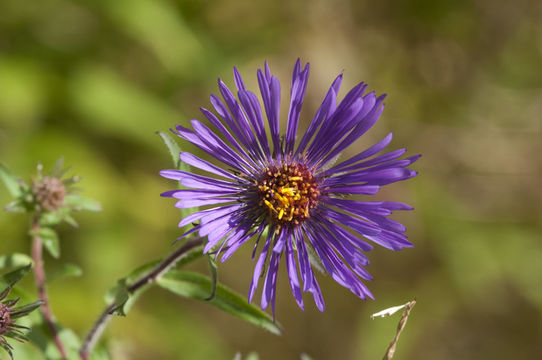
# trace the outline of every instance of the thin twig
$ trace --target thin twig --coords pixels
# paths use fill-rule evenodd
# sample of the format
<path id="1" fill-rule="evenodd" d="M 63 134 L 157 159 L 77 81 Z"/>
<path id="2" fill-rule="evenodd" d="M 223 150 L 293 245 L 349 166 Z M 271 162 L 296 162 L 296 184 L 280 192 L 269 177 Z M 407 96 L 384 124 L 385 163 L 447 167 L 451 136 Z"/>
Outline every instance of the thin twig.
<path id="1" fill-rule="evenodd" d="M 390 360 L 393 358 L 399 338 L 403 330 L 406 325 L 408 317 L 412 309 L 416 303 L 415 299 L 404 305 L 405 309 L 402 314 L 402 316 L 399 322 L 395 336 L 391 342 L 382 360 Z"/>
<path id="2" fill-rule="evenodd" d="M 154 267 L 149 273 L 127 287 L 128 293 L 132 294 L 146 285 L 155 281 L 165 273 L 172 267 L 189 251 L 203 244 L 203 238 L 197 237 L 189 240 Z M 86 360 L 90 359 L 90 354 L 105 329 L 111 320 L 114 312 L 118 306 L 113 302 L 107 305 L 95 322 L 92 328 L 87 335 L 80 349 L 79 353 L 82 360 Z"/>
<path id="3" fill-rule="evenodd" d="M 46 287 L 46 278 L 44 269 L 43 254 L 43 239 L 37 234 L 40 229 L 40 219 L 38 215 L 34 215 L 32 223 L 32 256 L 34 264 L 34 270 L 35 280 L 40 300 L 44 302 L 41 307 L 42 314 L 54 340 L 55 344 L 59 351 L 62 359 L 65 360 L 67 356 L 64 346 L 61 341 L 54 323 L 52 311 L 49 302 Z"/>

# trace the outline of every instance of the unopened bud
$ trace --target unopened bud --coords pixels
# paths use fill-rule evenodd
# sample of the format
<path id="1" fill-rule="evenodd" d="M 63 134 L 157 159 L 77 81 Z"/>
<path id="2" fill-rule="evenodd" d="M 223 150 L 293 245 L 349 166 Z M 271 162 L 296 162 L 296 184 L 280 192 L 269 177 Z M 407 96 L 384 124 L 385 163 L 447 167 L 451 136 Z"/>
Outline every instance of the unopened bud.
<path id="1" fill-rule="evenodd" d="M 35 200 L 36 206 L 39 211 L 55 211 L 64 205 L 64 199 L 67 192 L 64 183 L 59 179 L 55 177 L 44 176 L 40 179 L 33 182 L 32 191 Z"/>

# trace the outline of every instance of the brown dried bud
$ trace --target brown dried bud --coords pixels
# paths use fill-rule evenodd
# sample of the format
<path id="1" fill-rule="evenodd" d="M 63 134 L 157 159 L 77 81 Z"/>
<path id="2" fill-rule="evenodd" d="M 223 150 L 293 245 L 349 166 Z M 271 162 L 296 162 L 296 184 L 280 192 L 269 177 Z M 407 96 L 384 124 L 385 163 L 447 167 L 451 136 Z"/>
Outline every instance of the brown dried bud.
<path id="1" fill-rule="evenodd" d="M 64 199 L 67 193 L 64 183 L 59 179 L 55 177 L 44 176 L 39 180 L 34 180 L 32 190 L 36 204 L 37 209 L 40 211 L 55 211 L 64 205 Z"/>

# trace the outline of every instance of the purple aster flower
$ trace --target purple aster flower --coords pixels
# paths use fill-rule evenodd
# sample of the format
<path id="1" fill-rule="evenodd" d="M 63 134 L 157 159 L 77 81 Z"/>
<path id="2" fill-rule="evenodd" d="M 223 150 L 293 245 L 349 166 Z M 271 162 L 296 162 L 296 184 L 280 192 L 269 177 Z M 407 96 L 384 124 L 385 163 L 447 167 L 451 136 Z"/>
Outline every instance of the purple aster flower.
<path id="1" fill-rule="evenodd" d="M 187 152 L 180 153 L 180 160 L 212 175 L 206 176 L 175 170 L 165 170 L 160 173 L 163 177 L 180 181 L 186 189 L 169 191 L 161 195 L 178 199 L 177 208 L 207 207 L 182 219 L 179 227 L 200 221 L 180 238 L 195 232 L 208 238 L 204 252 L 216 251 L 224 262 L 243 244 L 256 236 L 252 260 L 260 249 L 248 295 L 250 303 L 261 278 L 263 282 L 261 308 L 274 307 L 279 261 L 284 257 L 292 293 L 298 305 L 303 309 L 302 291 L 311 293 L 319 310 L 324 311 L 324 301 L 310 261 L 310 256 L 315 256 L 333 279 L 362 299 L 374 297 L 362 281 L 373 279 L 364 267 L 370 263 L 364 253 L 372 249 L 371 242 L 393 250 L 414 246 L 406 239 L 405 226 L 387 217 L 395 210 L 412 210 L 407 204 L 384 201 L 364 201 L 349 199 L 349 195 L 374 195 L 385 185 L 413 177 L 418 173 L 406 167 L 418 159 L 419 155 L 400 159 L 407 150 L 401 149 L 379 154 L 391 141 L 392 133 L 373 146 L 347 160 L 334 164 L 340 153 L 371 128 L 382 112 L 384 95 L 377 97 L 373 92 L 365 93 L 366 85 L 360 82 L 337 105 L 337 95 L 342 79 L 342 73 L 333 82 L 304 135 L 298 136 L 297 129 L 309 75 L 309 63 L 302 69 L 298 59 L 293 70 L 289 108 L 285 136 L 280 135 L 279 113 L 281 94 L 279 80 L 271 74 L 266 62 L 264 71 L 258 69 L 257 76 L 270 135 L 267 131 L 261 106 L 257 96 L 246 88 L 239 71 L 233 68 L 238 99 L 219 78 L 218 85 L 223 100 L 212 94 L 210 100 L 217 115 L 206 109 L 200 109 L 214 129 L 197 120 L 191 120 L 192 130 L 179 125 L 173 132 L 202 150 L 222 164 L 218 166 Z"/>

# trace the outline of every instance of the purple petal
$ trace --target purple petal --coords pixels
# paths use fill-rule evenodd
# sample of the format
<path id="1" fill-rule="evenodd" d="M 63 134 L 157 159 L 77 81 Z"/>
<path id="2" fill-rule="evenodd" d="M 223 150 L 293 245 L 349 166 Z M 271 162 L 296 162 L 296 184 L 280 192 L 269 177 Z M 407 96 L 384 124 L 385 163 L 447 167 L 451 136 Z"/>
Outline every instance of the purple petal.
<path id="1" fill-rule="evenodd" d="M 279 121 L 280 109 L 280 101 L 281 97 L 280 90 L 280 84 L 277 78 L 271 75 L 269 68 L 266 61 L 265 66 L 265 76 L 261 70 L 257 71 L 259 85 L 270 129 L 271 136 L 274 147 L 274 154 L 280 153 L 280 133 L 279 135 L 280 127 Z"/>
<path id="2" fill-rule="evenodd" d="M 238 90 L 245 90 L 246 88 L 244 84 L 243 80 L 237 68 L 234 66 L 233 70 L 234 74 L 235 83 Z"/>
<path id="3" fill-rule="evenodd" d="M 263 159 L 263 155 L 257 145 L 257 141 L 251 128 L 250 124 L 242 110 L 241 107 L 227 86 L 219 79 L 218 83 L 219 89 L 230 111 L 234 120 L 238 126 L 247 142 L 247 150 L 251 153 L 257 158 Z"/>
<path id="4" fill-rule="evenodd" d="M 229 205 L 221 207 L 214 208 L 201 211 L 190 214 L 183 218 L 179 224 L 179 227 L 182 227 L 192 223 L 201 219 L 207 215 L 214 216 L 218 217 L 224 214 L 230 213 L 236 210 L 243 205 L 240 204 L 236 204 L 232 205 Z"/>
<path id="5" fill-rule="evenodd" d="M 304 310 L 303 301 L 298 278 L 296 261 L 295 260 L 292 243 L 289 238 L 286 242 L 286 263 L 289 280 L 292 293 L 299 307 Z"/>
<path id="6" fill-rule="evenodd" d="M 186 152 L 181 152 L 179 156 L 182 161 L 189 165 L 208 172 L 236 181 L 246 181 L 239 177 L 235 176 L 211 163 L 200 158 L 190 153 Z"/>
<path id="7" fill-rule="evenodd" d="M 338 164 L 326 171 L 326 172 L 331 174 L 342 171 L 346 167 L 359 161 L 372 156 L 384 149 L 391 141 L 394 134 L 390 133 L 383 139 L 376 144 L 366 150 L 351 158 L 345 161 Z"/>
<path id="8" fill-rule="evenodd" d="M 313 296 L 313 298 L 318 309 L 322 312 L 325 310 L 325 305 L 321 291 L 317 281 L 313 273 L 312 277 L 312 281 L 311 281 L 313 285 L 309 290 Z"/>
<path id="9" fill-rule="evenodd" d="M 369 235 L 376 235 L 381 232 L 380 228 L 372 224 L 356 218 L 346 214 L 340 213 L 332 209 L 328 208 L 323 208 L 322 212 L 326 217 L 352 229 L 364 236 Z"/>
<path id="10" fill-rule="evenodd" d="M 267 239 L 260 255 L 257 262 L 253 273 L 253 277 L 251 283 L 249 291 L 248 302 L 251 303 L 254 293 L 258 285 L 260 275 L 264 265 L 270 245 L 274 236 L 274 232 L 270 231 L 269 232 Z"/>
<path id="11" fill-rule="evenodd" d="M 309 256 L 306 248 L 304 236 L 299 228 L 294 228 L 294 238 L 296 242 L 297 246 L 297 250 L 298 260 L 300 268 L 300 272 L 303 283 L 303 291 L 306 292 L 312 287 L 312 283 L 313 275 L 312 268 L 309 260 Z"/>
<path id="12" fill-rule="evenodd" d="M 304 98 L 310 70 L 310 65 L 307 63 L 303 71 L 301 71 L 301 64 L 300 59 L 298 59 L 294 68 L 292 77 L 291 94 L 290 107 L 288 115 L 285 143 L 285 153 L 287 154 L 293 152 L 297 130 L 300 113 Z"/>
<path id="13" fill-rule="evenodd" d="M 348 135 L 319 163 L 321 167 L 340 153 L 349 146 L 371 128 L 376 122 L 380 116 L 385 106 L 381 105 L 384 98 L 384 94 L 378 98 L 376 103 L 371 113 L 364 117 Z"/>
<path id="14" fill-rule="evenodd" d="M 275 301 L 276 287 L 276 283 L 278 272 L 278 266 L 280 258 L 280 255 L 274 252 L 272 252 L 268 270 L 267 269 L 267 274 L 262 292 L 261 304 L 261 308 L 266 309 L 270 303 L 272 307 L 273 316 L 274 318 L 275 310 Z"/>
<path id="15" fill-rule="evenodd" d="M 376 185 L 354 184 L 348 185 L 334 185 L 329 187 L 326 191 L 333 193 L 342 193 L 355 194 L 368 195 L 372 195 L 376 194 L 379 190 L 380 186 Z"/>
<path id="16" fill-rule="evenodd" d="M 342 78 L 342 74 L 340 74 L 335 80 L 328 91 L 324 99 L 313 120 L 310 124 L 307 130 L 303 136 L 298 147 L 295 154 L 302 154 L 318 128 L 320 126 L 324 119 L 328 117 L 330 113 L 334 110 L 337 94 L 335 88 L 337 83 L 340 85 Z"/>
<path id="17" fill-rule="evenodd" d="M 204 115 L 226 139 L 239 153 L 246 160 L 250 160 L 251 164 L 253 162 L 250 157 L 235 138 L 230 132 L 215 115 L 208 110 L 200 106 L 200 110 Z"/>
<path id="18" fill-rule="evenodd" d="M 171 193 L 171 197 L 178 199 L 183 199 L 187 200 L 192 199 L 197 199 L 215 197 L 219 197 L 225 195 L 231 195 L 238 194 L 240 190 L 194 190 L 180 189 L 178 190 L 174 190 L 167 193 Z"/>

